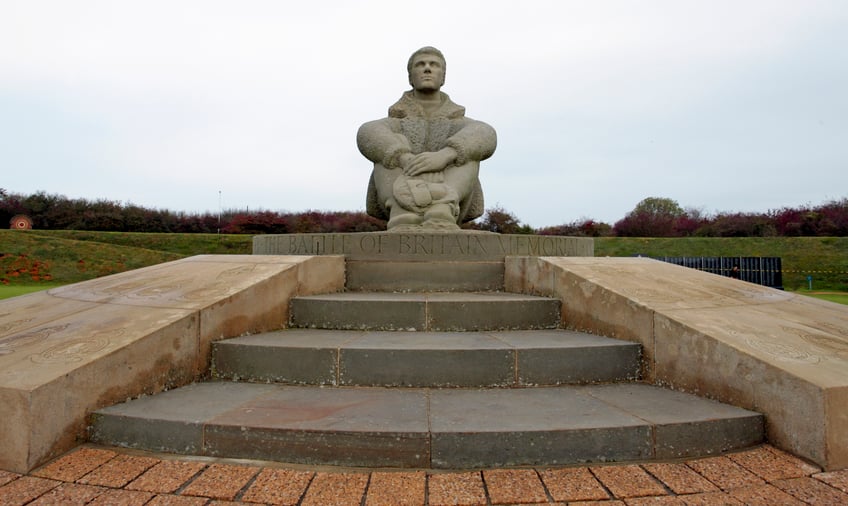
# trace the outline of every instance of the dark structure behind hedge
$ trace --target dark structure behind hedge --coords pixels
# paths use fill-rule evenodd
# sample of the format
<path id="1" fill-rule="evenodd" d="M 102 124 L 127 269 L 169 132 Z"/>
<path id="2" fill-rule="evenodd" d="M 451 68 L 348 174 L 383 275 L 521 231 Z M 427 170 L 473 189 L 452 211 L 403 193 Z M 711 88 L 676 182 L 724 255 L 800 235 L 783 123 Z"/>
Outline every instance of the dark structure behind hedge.
<path id="1" fill-rule="evenodd" d="M 654 257 L 655 259 L 724 276 L 730 277 L 733 266 L 738 264 L 741 274 L 740 278 L 745 281 L 783 290 L 782 269 L 781 257 Z"/>

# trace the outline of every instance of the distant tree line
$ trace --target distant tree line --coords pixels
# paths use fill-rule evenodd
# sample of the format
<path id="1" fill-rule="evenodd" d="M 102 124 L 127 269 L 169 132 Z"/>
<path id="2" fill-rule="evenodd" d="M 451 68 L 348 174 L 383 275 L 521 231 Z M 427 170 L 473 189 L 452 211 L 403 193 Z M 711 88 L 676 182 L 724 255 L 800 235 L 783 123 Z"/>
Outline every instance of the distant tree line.
<path id="1" fill-rule="evenodd" d="M 683 209 L 676 201 L 666 198 L 650 197 L 643 200 L 623 218 L 612 225 L 590 219 L 583 219 L 567 224 L 539 229 L 536 233 L 544 235 L 643 237 L 757 237 L 786 236 L 848 236 L 848 197 L 815 206 L 787 207 L 781 209 L 758 213 L 724 212 L 708 215 L 697 209 Z"/>
<path id="2" fill-rule="evenodd" d="M 291 212 L 226 210 L 219 213 L 186 213 L 146 208 L 114 201 L 75 199 L 39 192 L 29 195 L 15 194 L 0 188 L 0 226 L 7 226 L 15 215 L 25 214 L 33 221 L 33 228 L 128 232 L 218 233 L 234 234 L 364 232 L 385 230 L 385 222 L 369 216 L 361 211 L 317 211 Z M 610 236 L 633 237 L 688 237 L 848 236 L 848 197 L 815 206 L 790 207 L 759 213 L 722 212 L 708 215 L 697 209 L 685 209 L 670 198 L 650 197 L 640 202 L 623 218 L 612 225 L 587 218 L 555 226 L 535 229 L 523 223 L 513 214 L 498 205 L 490 209 L 476 221 L 466 224 L 465 228 L 512 234 L 531 234 L 600 237 Z"/>

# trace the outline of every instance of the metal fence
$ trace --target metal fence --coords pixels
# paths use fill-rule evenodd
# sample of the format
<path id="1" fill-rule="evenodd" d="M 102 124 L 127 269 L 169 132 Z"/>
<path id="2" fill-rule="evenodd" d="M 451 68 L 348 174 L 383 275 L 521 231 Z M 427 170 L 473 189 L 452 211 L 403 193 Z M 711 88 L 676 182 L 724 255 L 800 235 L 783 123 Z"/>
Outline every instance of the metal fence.
<path id="1" fill-rule="evenodd" d="M 720 275 L 730 277 L 734 265 L 738 266 L 741 280 L 783 290 L 782 266 L 781 257 L 652 257 L 655 259 L 674 264 Z"/>

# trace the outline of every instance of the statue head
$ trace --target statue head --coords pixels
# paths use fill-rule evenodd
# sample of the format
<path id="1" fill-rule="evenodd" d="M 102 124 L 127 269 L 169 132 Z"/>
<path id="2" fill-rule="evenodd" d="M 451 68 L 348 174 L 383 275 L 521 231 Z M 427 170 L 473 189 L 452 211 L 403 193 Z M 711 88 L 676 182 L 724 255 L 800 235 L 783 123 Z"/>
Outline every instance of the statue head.
<path id="1" fill-rule="evenodd" d="M 412 54 L 408 61 L 407 68 L 410 85 L 416 90 L 423 89 L 434 89 L 436 92 L 445 83 L 446 63 L 443 53 L 430 45 L 419 49 Z M 418 66 L 421 70 L 421 76 L 416 71 Z M 432 78 L 433 82 L 429 82 Z"/>

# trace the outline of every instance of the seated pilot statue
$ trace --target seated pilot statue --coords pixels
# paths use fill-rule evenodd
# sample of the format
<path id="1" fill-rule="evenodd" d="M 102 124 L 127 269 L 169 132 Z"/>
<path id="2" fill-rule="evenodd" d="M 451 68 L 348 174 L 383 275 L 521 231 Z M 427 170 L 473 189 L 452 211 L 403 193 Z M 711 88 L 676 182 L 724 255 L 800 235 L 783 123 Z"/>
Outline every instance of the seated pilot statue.
<path id="1" fill-rule="evenodd" d="M 367 196 L 367 211 L 369 215 L 388 221 L 388 231 L 458 230 L 460 224 L 478 218 L 484 212 L 482 190 L 478 179 L 479 163 L 492 155 L 496 147 L 496 134 L 494 129 L 485 123 L 465 117 L 465 108 L 454 103 L 440 89 L 444 83 L 446 66 L 442 53 L 434 47 L 424 47 L 413 53 L 408 62 L 407 69 L 412 90 L 405 92 L 397 102 L 389 108 L 388 117 L 363 124 L 357 133 L 357 144 L 362 154 L 374 163 Z"/>

